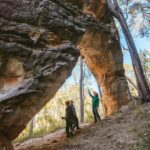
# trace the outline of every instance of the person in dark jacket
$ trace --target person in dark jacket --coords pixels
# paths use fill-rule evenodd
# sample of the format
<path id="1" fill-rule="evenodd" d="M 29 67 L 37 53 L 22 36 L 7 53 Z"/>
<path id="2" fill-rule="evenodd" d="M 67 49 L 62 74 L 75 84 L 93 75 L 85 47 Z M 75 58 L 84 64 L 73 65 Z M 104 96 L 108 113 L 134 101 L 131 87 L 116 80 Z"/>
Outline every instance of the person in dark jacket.
<path id="1" fill-rule="evenodd" d="M 94 117 L 94 123 L 96 123 L 96 122 L 101 120 L 100 116 L 98 112 L 99 102 L 100 101 L 98 95 L 98 93 L 94 91 L 92 96 L 92 94 L 91 94 L 89 90 L 88 90 L 90 97 L 91 95 L 92 101 L 92 109 Z"/>
<path id="2" fill-rule="evenodd" d="M 72 128 L 73 130 L 74 116 L 74 111 L 73 113 L 72 108 L 70 102 L 71 101 L 67 101 L 65 102 L 66 108 L 66 112 L 65 117 L 63 117 L 61 118 L 66 120 L 66 131 L 67 137 L 73 136 L 72 130 L 73 132 Z"/>
<path id="3" fill-rule="evenodd" d="M 79 123 L 77 115 L 76 110 L 74 106 L 74 102 L 71 100 L 70 102 L 71 106 L 74 116 L 73 118 L 74 122 L 73 131 L 75 127 L 77 130 L 82 128 L 79 127 Z"/>

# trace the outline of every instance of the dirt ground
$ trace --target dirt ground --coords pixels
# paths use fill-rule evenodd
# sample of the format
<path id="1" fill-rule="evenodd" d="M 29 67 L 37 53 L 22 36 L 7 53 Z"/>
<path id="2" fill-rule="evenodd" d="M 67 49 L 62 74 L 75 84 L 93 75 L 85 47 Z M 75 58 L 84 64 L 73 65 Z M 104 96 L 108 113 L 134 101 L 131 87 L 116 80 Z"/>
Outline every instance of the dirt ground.
<path id="1" fill-rule="evenodd" d="M 22 143 L 19 143 L 15 144 L 15 150 L 150 150 L 150 103 L 145 104 L 136 106 L 133 107 L 132 105 L 125 106 L 120 110 L 110 117 L 105 119 L 98 123 L 94 124 L 87 124 L 83 125 L 81 130 L 76 132 L 74 137 L 72 138 L 66 138 L 64 133 L 64 129 L 54 132 L 56 133 L 51 133 L 43 137 L 36 138 L 28 140 Z"/>

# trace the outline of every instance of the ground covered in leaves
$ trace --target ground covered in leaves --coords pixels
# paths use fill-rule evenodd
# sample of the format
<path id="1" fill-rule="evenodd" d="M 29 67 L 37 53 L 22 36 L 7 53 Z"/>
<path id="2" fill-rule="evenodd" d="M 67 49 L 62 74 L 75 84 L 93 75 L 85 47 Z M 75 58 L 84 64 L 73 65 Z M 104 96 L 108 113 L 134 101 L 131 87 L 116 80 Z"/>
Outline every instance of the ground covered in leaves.
<path id="1" fill-rule="evenodd" d="M 15 150 L 150 150 L 150 103 L 139 105 L 133 105 L 133 103 L 126 106 L 125 106 L 120 110 L 110 117 L 105 119 L 100 122 L 96 124 L 89 124 L 83 125 L 81 130 L 75 133 L 75 137 L 67 139 L 64 134 L 64 130 L 60 130 L 42 137 L 37 138 L 28 140 L 22 143 L 19 143 L 15 144 Z"/>

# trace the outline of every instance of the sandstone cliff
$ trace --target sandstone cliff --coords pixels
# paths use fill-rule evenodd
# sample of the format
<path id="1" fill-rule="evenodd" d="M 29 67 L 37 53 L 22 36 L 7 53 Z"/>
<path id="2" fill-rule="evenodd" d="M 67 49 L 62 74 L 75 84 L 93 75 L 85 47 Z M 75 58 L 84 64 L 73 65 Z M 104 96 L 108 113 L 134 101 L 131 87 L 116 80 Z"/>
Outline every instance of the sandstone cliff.
<path id="1" fill-rule="evenodd" d="M 101 85 L 104 93 L 103 101 L 106 111 L 106 115 L 109 115 L 117 110 L 121 105 L 126 104 L 130 97 L 128 86 L 124 74 L 122 53 L 119 44 L 117 32 L 112 16 L 108 13 L 103 1 L 100 1 L 100 11 L 95 5 L 95 1 L 93 1 L 90 14 L 84 13 L 82 9 L 84 4 L 81 0 L 76 3 L 72 0 L 68 1 L 64 0 L 6 0 L 4 1 L 0 1 L 0 131 L 1 135 L 10 140 L 16 138 L 30 120 L 55 94 L 65 81 L 70 74 L 76 63 L 80 54 L 77 45 L 81 48 L 81 53 L 85 59 L 85 61 Z"/>

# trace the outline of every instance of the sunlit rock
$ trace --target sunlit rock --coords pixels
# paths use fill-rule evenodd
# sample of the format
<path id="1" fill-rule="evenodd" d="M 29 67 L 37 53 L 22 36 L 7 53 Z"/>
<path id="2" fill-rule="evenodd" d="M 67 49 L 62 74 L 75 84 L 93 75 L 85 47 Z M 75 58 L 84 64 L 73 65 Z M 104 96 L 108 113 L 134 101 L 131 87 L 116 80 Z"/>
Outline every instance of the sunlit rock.
<path id="1" fill-rule="evenodd" d="M 100 2 L 100 11 L 95 11 L 97 4 L 92 5 L 90 12 L 83 12 L 81 9 L 84 5 L 82 1 L 78 1 L 78 3 L 72 0 L 69 1 L 65 0 L 7 0 L 3 1 L 0 1 L 0 137 L 1 135 L 10 140 L 15 139 L 18 135 L 26 126 L 31 119 L 56 93 L 70 74 L 76 63 L 80 54 L 76 46 L 79 45 L 82 47 L 81 52 L 85 57 L 85 61 L 103 88 L 103 103 L 106 110 L 106 115 L 109 115 L 115 111 L 122 105 L 127 103 L 130 96 L 128 86 L 124 74 L 122 54 L 116 34 L 116 29 L 112 20 L 112 16 L 107 12 L 105 7 Z M 96 15 L 98 18 L 94 19 Z"/>

